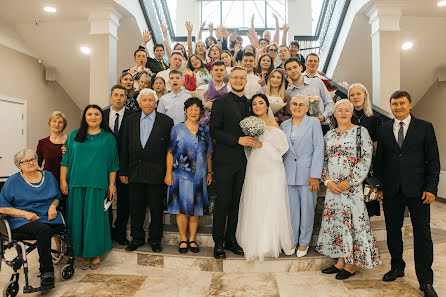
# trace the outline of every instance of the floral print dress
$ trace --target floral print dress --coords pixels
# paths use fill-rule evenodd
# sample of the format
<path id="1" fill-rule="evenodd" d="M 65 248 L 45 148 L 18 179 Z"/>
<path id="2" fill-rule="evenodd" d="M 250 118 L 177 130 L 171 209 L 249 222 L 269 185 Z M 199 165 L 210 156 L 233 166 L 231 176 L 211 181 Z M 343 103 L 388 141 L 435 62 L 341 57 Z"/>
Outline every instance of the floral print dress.
<path id="1" fill-rule="evenodd" d="M 337 195 L 327 189 L 320 232 L 316 248 L 318 252 L 331 258 L 344 258 L 346 264 L 363 266 L 369 268 L 379 265 L 381 261 L 376 241 L 373 236 L 363 196 L 362 182 L 367 176 L 371 163 L 373 146 L 366 128 L 356 126 L 348 130 L 342 131 L 330 130 L 325 136 L 325 145 L 324 168 L 322 174 L 323 178 L 327 177 L 336 183 L 347 180 L 351 186 L 347 191 Z M 358 160 L 357 147 L 357 129 L 361 129 L 360 143 L 361 151 Z"/>
<path id="2" fill-rule="evenodd" d="M 179 123 L 172 128 L 170 145 L 168 149 L 173 155 L 173 185 L 168 188 L 167 201 L 167 209 L 170 214 L 184 214 L 190 216 L 201 216 L 208 213 L 208 199 L 206 179 L 208 170 L 207 163 L 207 154 L 212 152 L 212 141 L 209 134 L 209 127 L 200 124 L 197 134 L 193 134 L 184 123 Z"/>

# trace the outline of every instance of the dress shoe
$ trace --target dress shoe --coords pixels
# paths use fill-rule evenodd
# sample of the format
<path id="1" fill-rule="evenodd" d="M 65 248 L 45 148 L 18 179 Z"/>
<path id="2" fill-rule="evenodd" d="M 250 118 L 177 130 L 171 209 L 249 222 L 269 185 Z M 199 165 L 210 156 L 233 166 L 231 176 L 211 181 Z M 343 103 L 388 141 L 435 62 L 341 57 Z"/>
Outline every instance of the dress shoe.
<path id="1" fill-rule="evenodd" d="M 352 273 L 344 269 L 340 270 L 336 275 L 336 279 L 340 280 L 344 280 L 347 279 L 352 276 L 355 275 L 355 272 Z"/>
<path id="2" fill-rule="evenodd" d="M 298 258 L 306 256 L 309 248 L 309 245 L 308 247 L 307 245 L 306 250 L 302 251 L 298 249 L 297 248 L 296 255 Z"/>
<path id="3" fill-rule="evenodd" d="M 395 279 L 399 277 L 404 277 L 404 270 L 391 269 L 390 271 L 386 273 L 383 277 L 383 281 L 387 281 L 386 282 L 397 280 Z"/>
<path id="4" fill-rule="evenodd" d="M 179 253 L 183 254 L 187 253 L 188 249 L 188 242 L 186 241 L 180 241 L 179 246 Z M 181 247 L 181 246 L 184 242 L 186 245 L 186 247 Z"/>
<path id="5" fill-rule="evenodd" d="M 126 239 L 121 239 L 119 240 L 116 241 L 120 244 L 118 245 L 129 245 L 129 241 Z"/>
<path id="6" fill-rule="evenodd" d="M 45 272 L 40 275 L 41 281 L 41 287 L 54 286 L 55 279 L 54 274 L 53 272 Z"/>
<path id="7" fill-rule="evenodd" d="M 162 246 L 160 242 L 151 242 L 150 245 L 151 247 L 153 252 L 157 252 L 158 253 L 162 251 Z"/>
<path id="8" fill-rule="evenodd" d="M 422 286 L 420 286 L 420 290 L 424 292 L 424 296 L 427 297 L 439 297 L 434 289 L 432 284 L 426 284 Z"/>
<path id="9" fill-rule="evenodd" d="M 233 253 L 237 255 L 244 256 L 244 252 L 242 248 L 243 247 L 240 247 L 236 241 L 234 241 L 225 244 L 224 249 L 229 250 Z"/>
<path id="10" fill-rule="evenodd" d="M 194 253 L 199 253 L 200 251 L 200 249 L 198 245 L 195 241 L 189 241 L 188 244 L 189 249 Z M 191 246 L 192 243 L 196 245 L 195 247 Z"/>
<path id="11" fill-rule="evenodd" d="M 139 247 L 144 245 L 144 243 L 140 243 L 132 241 L 133 242 L 129 242 L 131 243 L 127 246 L 126 251 L 134 251 Z"/>
<path id="12" fill-rule="evenodd" d="M 322 270 L 322 273 L 327 274 L 334 274 L 340 272 L 341 270 L 339 269 L 334 265 L 331 266 Z"/>
<path id="13" fill-rule="evenodd" d="M 222 246 L 215 246 L 214 249 L 214 258 L 219 259 L 225 259 L 226 257 L 225 251 L 224 250 Z"/>

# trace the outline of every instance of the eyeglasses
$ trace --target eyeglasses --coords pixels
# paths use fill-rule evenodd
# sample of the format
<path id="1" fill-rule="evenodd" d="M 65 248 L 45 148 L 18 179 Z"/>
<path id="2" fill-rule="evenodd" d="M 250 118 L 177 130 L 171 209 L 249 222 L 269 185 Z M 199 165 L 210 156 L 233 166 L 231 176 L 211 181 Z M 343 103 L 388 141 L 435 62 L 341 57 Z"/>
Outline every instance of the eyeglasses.
<path id="1" fill-rule="evenodd" d="M 248 78 L 245 76 L 231 76 L 230 78 L 234 80 L 245 80 Z"/>
<path id="2" fill-rule="evenodd" d="M 26 160 L 18 162 L 20 163 L 18 164 L 25 165 L 30 165 L 36 162 L 37 160 L 33 158 L 33 159 Z"/>
<path id="3" fill-rule="evenodd" d="M 302 107 L 307 106 L 303 103 L 300 103 L 292 102 L 291 105 L 297 107 Z"/>

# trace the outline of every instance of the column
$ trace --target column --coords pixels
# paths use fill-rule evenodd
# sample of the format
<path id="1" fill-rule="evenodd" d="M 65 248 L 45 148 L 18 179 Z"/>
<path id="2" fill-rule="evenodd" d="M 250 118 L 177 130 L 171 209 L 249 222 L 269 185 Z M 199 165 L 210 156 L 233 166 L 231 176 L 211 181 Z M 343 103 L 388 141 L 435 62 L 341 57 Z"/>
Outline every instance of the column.
<path id="1" fill-rule="evenodd" d="M 111 8 L 103 8 L 99 11 L 95 11 L 91 13 L 89 18 L 90 24 L 90 45 L 91 49 L 90 60 L 90 104 L 96 104 L 102 107 L 109 105 L 109 94 L 111 88 L 117 81 L 117 31 L 121 15 L 115 9 Z"/>
<path id="2" fill-rule="evenodd" d="M 401 49 L 399 20 L 402 14 L 401 7 L 406 1 L 380 0 L 374 0 L 365 13 L 370 17 L 372 45 L 372 67 L 373 89 L 373 96 L 372 100 L 373 104 L 381 108 L 390 112 L 389 98 L 392 93 L 400 88 L 400 74 L 401 70 L 400 61 L 400 49 Z"/>

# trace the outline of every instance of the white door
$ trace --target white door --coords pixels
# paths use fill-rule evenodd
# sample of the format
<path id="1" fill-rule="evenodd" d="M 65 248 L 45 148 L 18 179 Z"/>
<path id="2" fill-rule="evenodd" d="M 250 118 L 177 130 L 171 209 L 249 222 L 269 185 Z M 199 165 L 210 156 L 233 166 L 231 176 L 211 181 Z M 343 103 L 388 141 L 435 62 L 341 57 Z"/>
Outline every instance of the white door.
<path id="1" fill-rule="evenodd" d="M 17 168 L 14 164 L 13 158 L 15 153 L 22 149 L 26 148 L 26 101 L 19 99 L 5 97 L 0 95 L 0 179 L 3 180 L 19 170 Z"/>

